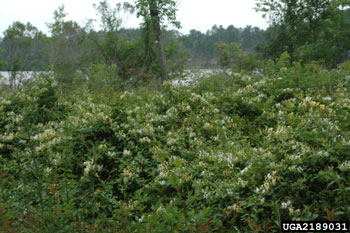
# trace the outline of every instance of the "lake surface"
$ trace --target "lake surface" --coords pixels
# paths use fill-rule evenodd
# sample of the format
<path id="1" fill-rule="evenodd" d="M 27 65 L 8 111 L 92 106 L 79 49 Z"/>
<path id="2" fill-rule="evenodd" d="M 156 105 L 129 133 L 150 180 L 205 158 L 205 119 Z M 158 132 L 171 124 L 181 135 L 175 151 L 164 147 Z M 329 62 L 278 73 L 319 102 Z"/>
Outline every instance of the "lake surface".
<path id="1" fill-rule="evenodd" d="M 177 78 L 172 81 L 172 84 L 175 86 L 186 86 L 191 84 L 195 84 L 202 78 L 210 77 L 211 76 L 218 73 L 222 73 L 224 71 L 221 69 L 191 69 L 189 70 L 185 70 L 182 78 Z"/>
<path id="2" fill-rule="evenodd" d="M 23 81 L 28 80 L 32 78 L 46 72 L 40 71 L 18 71 L 16 74 L 16 79 L 14 84 L 17 86 L 19 86 Z M 2 71 L 0 73 L 0 84 L 4 84 L 8 85 L 10 84 L 10 80 L 11 74 L 10 72 Z"/>
<path id="3" fill-rule="evenodd" d="M 220 73 L 224 70 L 218 69 L 192 69 L 188 70 L 185 70 L 181 78 L 177 78 L 171 81 L 174 86 L 186 86 L 192 84 L 194 84 L 199 81 L 199 79 L 211 76 L 212 75 L 218 73 Z M 23 81 L 28 80 L 40 74 L 46 72 L 40 71 L 19 71 L 16 76 L 15 85 L 19 86 Z M 10 83 L 10 73 L 5 71 L 5 72 L 1 71 L 3 72 L 0 72 L 0 84 L 4 84 L 9 85 Z"/>

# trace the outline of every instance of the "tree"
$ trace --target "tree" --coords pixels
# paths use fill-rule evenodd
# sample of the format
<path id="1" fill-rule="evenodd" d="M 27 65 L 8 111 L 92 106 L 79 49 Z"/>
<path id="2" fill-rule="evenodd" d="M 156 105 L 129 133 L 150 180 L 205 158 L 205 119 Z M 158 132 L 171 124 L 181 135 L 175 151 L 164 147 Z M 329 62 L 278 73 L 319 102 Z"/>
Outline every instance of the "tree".
<path id="1" fill-rule="evenodd" d="M 176 3 L 174 0 L 136 0 L 136 9 L 138 10 L 137 17 L 142 16 L 145 22 L 150 21 L 152 25 L 154 40 L 161 76 L 161 80 L 164 81 L 168 79 L 168 74 L 162 36 L 161 28 L 166 18 L 170 24 L 174 25 L 176 28 L 180 28 L 180 23 L 176 19 L 176 10 L 177 12 Z"/>
<path id="2" fill-rule="evenodd" d="M 221 67 L 225 69 L 231 69 L 236 72 L 240 72 L 243 70 L 249 71 L 253 71 L 255 69 L 259 66 L 259 63 L 257 57 L 251 54 L 246 54 L 244 53 L 240 43 L 233 43 L 229 44 L 221 43 L 217 43 L 216 46 L 218 50 L 218 61 Z"/>
<path id="3" fill-rule="evenodd" d="M 3 52 L 5 57 L 7 61 L 7 69 L 6 69 L 9 73 L 10 80 L 10 84 L 11 88 L 17 88 L 20 84 L 22 80 L 19 75 L 19 71 L 25 71 L 30 70 L 35 62 L 35 53 L 36 51 L 32 49 L 32 44 L 34 40 L 40 37 L 41 33 L 38 29 L 29 23 L 24 24 L 16 20 L 4 33 L 3 44 L 4 51 Z"/>
<path id="4" fill-rule="evenodd" d="M 57 79 L 62 82 L 72 82 L 75 72 L 79 64 L 81 55 L 82 55 L 81 46 L 84 41 L 85 37 L 85 32 L 76 22 L 72 21 L 66 21 L 65 18 L 67 15 L 64 8 L 64 5 L 61 5 L 58 9 L 54 11 L 54 22 L 46 24 L 50 28 L 51 37 L 46 39 L 46 49 L 45 54 L 49 62 L 50 66 L 50 70 L 55 72 Z"/>
<path id="5" fill-rule="evenodd" d="M 269 23 L 273 28 L 270 32 L 275 33 L 275 35 L 270 36 L 271 44 L 270 49 L 271 54 L 276 53 L 272 50 L 278 51 L 277 58 L 282 52 L 287 51 L 290 55 L 293 61 L 294 50 L 295 52 L 295 46 L 298 42 L 297 33 L 300 32 L 300 28 L 298 24 L 302 21 L 303 14 L 301 11 L 304 7 L 304 1 L 300 0 L 282 0 L 278 1 L 270 0 L 258 0 L 257 6 L 257 10 L 264 12 L 264 17 L 269 16 Z"/>
<path id="6" fill-rule="evenodd" d="M 221 26 L 214 25 L 211 29 L 206 32 L 205 34 L 195 30 L 191 30 L 189 34 L 182 37 L 184 41 L 183 43 L 184 49 L 188 51 L 188 58 L 190 62 L 190 66 L 195 67 L 210 67 L 217 66 L 216 61 L 221 55 L 220 47 L 216 46 L 217 43 L 230 45 L 232 43 L 240 43 L 243 53 L 255 53 L 255 48 L 258 44 L 263 42 L 263 30 L 256 27 L 249 26 L 249 25 L 244 28 L 236 28 L 232 25 L 228 26 L 226 29 Z"/>
<path id="7" fill-rule="evenodd" d="M 109 65 L 116 64 L 120 61 L 119 52 L 118 52 L 120 40 L 119 31 L 123 21 L 122 16 L 122 11 L 125 14 L 132 14 L 134 11 L 134 7 L 125 1 L 123 4 L 119 3 L 113 8 L 108 4 L 107 0 L 104 0 L 96 4 L 93 5 L 97 12 L 97 14 L 100 18 L 100 25 L 102 29 L 102 34 L 97 32 L 91 28 L 91 24 L 92 20 L 87 27 L 89 31 L 88 37 L 91 39 L 97 48 L 97 49 L 102 55 L 105 61 Z"/>
<path id="8" fill-rule="evenodd" d="M 132 81 L 138 82 L 139 75 L 143 73 L 141 66 L 142 67 L 144 55 L 144 51 L 141 40 L 139 40 L 141 32 L 135 33 L 134 29 L 129 30 L 123 29 L 121 27 L 124 18 L 128 15 L 134 13 L 134 6 L 133 6 L 127 2 L 117 4 L 113 7 L 108 4 L 107 0 L 104 0 L 94 6 L 100 19 L 100 25 L 102 30 L 98 32 L 95 31 L 92 26 L 92 19 L 87 26 L 88 34 L 88 38 L 97 52 L 97 59 L 93 59 L 92 63 L 99 64 L 104 63 L 112 69 L 108 69 L 115 71 L 113 79 L 118 80 L 122 79 L 131 81 L 131 78 L 136 78 Z M 138 34 L 137 38 L 130 36 L 133 34 Z M 131 35 L 128 35 L 129 31 Z"/>
<path id="9" fill-rule="evenodd" d="M 2 39 L 0 36 L 0 71 L 2 71 L 6 70 L 8 65 L 7 62 L 5 58 L 4 50 L 3 48 L 4 44 Z M 1 75 L 0 77 L 1 79 Z"/>
<path id="10" fill-rule="evenodd" d="M 323 60 L 327 62 L 329 66 L 335 66 L 347 47 L 349 40 L 344 36 L 344 32 L 349 30 L 350 25 L 344 14 L 347 10 L 346 6 L 350 6 L 349 1 L 327 0 L 257 0 L 257 10 L 264 12 L 264 17 L 269 19 L 270 27 L 267 31 L 270 43 L 264 48 L 265 54 L 275 58 L 280 56 L 284 51 L 288 52 L 291 58 L 291 62 L 298 60 L 305 62 L 310 62 L 313 60 Z M 342 43 L 345 39 L 346 43 Z"/>

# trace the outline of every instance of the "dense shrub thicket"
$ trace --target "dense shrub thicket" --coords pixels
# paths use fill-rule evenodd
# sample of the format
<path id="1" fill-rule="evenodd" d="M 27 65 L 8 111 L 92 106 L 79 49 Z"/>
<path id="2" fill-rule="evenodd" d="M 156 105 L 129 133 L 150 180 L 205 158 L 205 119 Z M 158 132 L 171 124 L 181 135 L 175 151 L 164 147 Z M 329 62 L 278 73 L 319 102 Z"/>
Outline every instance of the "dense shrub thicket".
<path id="1" fill-rule="evenodd" d="M 251 75 L 239 74 L 219 74 L 202 80 L 195 86 L 177 87 L 167 83 L 162 91 L 139 90 L 105 95 L 92 94 L 88 89 L 79 91 L 69 96 L 59 96 L 60 91 L 52 78 L 42 77 L 35 81 L 32 86 L 13 93 L 0 101 L 0 232 L 279 232 L 280 220 L 350 220 L 350 73 L 349 64 L 343 64 L 337 71 L 328 71 L 315 64 L 303 67 L 296 63 L 289 68 L 283 56 L 276 65 L 270 64 L 262 72 Z"/>

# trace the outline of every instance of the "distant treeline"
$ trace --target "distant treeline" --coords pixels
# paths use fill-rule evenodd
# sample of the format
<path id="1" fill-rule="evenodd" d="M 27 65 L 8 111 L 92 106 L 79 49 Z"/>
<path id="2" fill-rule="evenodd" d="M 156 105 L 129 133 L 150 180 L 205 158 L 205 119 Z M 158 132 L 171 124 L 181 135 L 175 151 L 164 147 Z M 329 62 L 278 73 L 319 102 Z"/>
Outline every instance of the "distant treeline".
<path id="1" fill-rule="evenodd" d="M 216 45 L 218 43 L 241 43 L 243 51 L 247 53 L 252 53 L 258 45 L 263 44 L 263 36 L 264 30 L 257 27 L 247 26 L 244 28 L 238 28 L 232 25 L 225 28 L 221 25 L 219 26 L 215 25 L 205 33 L 192 29 L 189 34 L 182 34 L 175 30 L 167 31 L 166 29 L 163 33 L 166 45 L 176 42 L 179 49 L 185 56 L 189 67 L 203 68 L 217 66 L 217 57 L 218 55 Z M 9 38 L 8 32 L 4 32 L 5 37 L 0 39 L 0 71 L 11 71 L 11 61 L 17 54 L 21 55 L 13 66 L 25 70 L 46 70 L 50 68 L 50 58 L 49 54 L 53 52 L 53 47 L 48 45 L 48 41 L 55 39 L 39 31 L 30 24 L 25 25 L 15 21 L 14 25 L 20 28 L 29 27 L 33 34 L 29 36 L 30 33 L 17 33 L 15 42 L 13 37 L 12 42 Z M 72 22 L 66 29 L 65 35 L 67 42 L 72 39 L 72 44 L 66 44 L 72 54 L 92 54 L 94 49 L 86 45 L 91 38 L 89 34 L 77 25 Z M 136 41 L 142 39 L 142 28 L 120 28 L 118 32 L 119 37 L 129 41 Z M 104 40 L 109 36 L 103 30 L 95 33 L 100 40 Z M 92 59 L 86 56 L 87 61 Z"/>
<path id="2" fill-rule="evenodd" d="M 191 30 L 189 34 L 182 37 L 183 41 L 183 45 L 189 59 L 189 64 L 196 64 L 203 66 L 215 64 L 218 55 L 216 45 L 218 43 L 224 43 L 228 44 L 235 43 L 241 43 L 241 47 L 245 53 L 253 53 L 258 45 L 265 43 L 263 37 L 264 30 L 257 27 L 247 26 L 244 28 L 237 28 L 231 25 L 226 28 L 222 26 L 214 25 L 211 30 L 209 30 L 205 33 L 195 30 Z"/>
<path id="3" fill-rule="evenodd" d="M 100 19 L 101 29 L 95 30 L 91 19 L 86 25 L 79 25 L 75 22 L 64 20 L 67 14 L 62 6 L 54 12 L 53 22 L 47 23 L 50 35 L 46 35 L 29 23 L 15 22 L 3 33 L 3 37 L 0 41 L 0 70 L 11 72 L 10 80 L 16 80 L 16 72 L 28 70 L 48 70 L 54 72 L 56 78 L 64 83 L 72 83 L 82 73 L 91 80 L 94 75 L 101 77 L 110 76 L 110 80 L 116 81 L 123 83 L 127 80 L 134 82 L 147 82 L 156 77 L 160 77 L 164 80 L 168 79 L 168 74 L 179 74 L 186 68 L 206 68 L 219 67 L 240 70 L 251 71 L 263 66 L 267 61 L 277 62 L 281 57 L 288 57 L 289 66 L 295 62 L 301 65 L 317 62 L 328 68 L 335 68 L 345 60 L 349 59 L 350 43 L 350 2 L 337 0 L 281 0 L 277 1 L 257 0 L 256 9 L 264 14 L 269 20 L 269 27 L 265 30 L 250 26 L 243 28 L 237 28 L 232 25 L 226 28 L 215 25 L 205 33 L 192 29 L 189 34 L 184 35 L 175 30 L 166 30 L 165 21 L 159 21 L 159 17 L 151 14 L 151 12 L 170 17 L 171 25 L 178 29 L 180 24 L 176 19 L 176 6 L 175 1 L 158 0 L 166 5 L 160 3 L 158 11 L 151 10 L 153 1 L 138 1 L 134 7 L 128 3 L 111 6 L 104 0 L 94 6 Z M 144 18 L 138 29 L 126 29 L 121 27 L 124 14 L 133 14 L 135 10 Z"/>

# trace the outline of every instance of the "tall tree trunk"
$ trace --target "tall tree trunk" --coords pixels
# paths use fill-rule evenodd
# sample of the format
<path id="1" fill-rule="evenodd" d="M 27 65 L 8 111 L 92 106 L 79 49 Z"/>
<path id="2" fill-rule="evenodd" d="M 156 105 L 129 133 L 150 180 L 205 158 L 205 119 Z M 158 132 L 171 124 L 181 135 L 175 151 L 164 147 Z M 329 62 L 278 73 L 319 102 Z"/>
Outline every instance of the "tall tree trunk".
<path id="1" fill-rule="evenodd" d="M 159 12 L 157 7 L 156 0 L 150 0 L 148 1 L 149 5 L 150 13 L 152 25 L 153 30 L 155 39 L 155 46 L 158 59 L 162 82 L 168 79 L 168 75 L 166 63 L 166 58 L 165 56 L 163 42 L 161 32 L 159 16 Z"/>
<path id="2" fill-rule="evenodd" d="M 151 44 L 152 43 L 151 39 L 152 31 L 152 26 L 151 21 L 147 18 L 145 18 L 145 21 L 142 27 L 142 35 L 143 41 L 145 48 L 145 52 L 144 50 L 145 56 L 144 60 L 143 69 L 147 72 L 149 72 L 150 71 L 154 56 L 153 53 L 153 48 Z"/>

